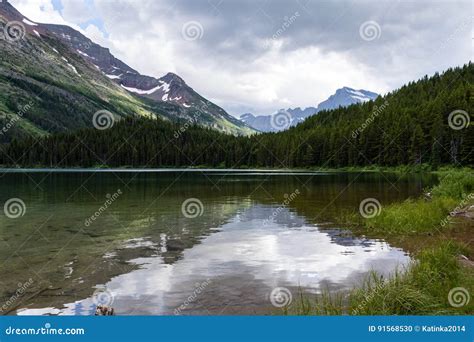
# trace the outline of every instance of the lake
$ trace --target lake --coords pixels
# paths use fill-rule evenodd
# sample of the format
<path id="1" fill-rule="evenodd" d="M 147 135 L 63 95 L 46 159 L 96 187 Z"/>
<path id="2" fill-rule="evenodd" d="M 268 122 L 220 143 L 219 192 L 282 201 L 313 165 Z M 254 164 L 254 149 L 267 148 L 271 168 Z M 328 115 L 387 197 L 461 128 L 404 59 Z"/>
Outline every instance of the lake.
<path id="1" fill-rule="evenodd" d="M 360 284 L 370 271 L 376 271 L 386 275 L 408 264 L 411 259 L 407 252 L 382 240 L 353 235 L 348 229 L 335 223 L 338 215 L 349 212 L 358 212 L 361 201 L 372 197 L 383 205 L 421 195 L 423 189 L 436 183 L 436 177 L 431 175 L 407 175 L 372 173 L 275 172 L 252 170 L 85 170 L 53 171 L 49 170 L 0 171 L 0 205 L 4 210 L 0 216 L 0 296 L 3 314 L 37 315 L 41 314 L 92 315 L 98 303 L 114 307 L 116 315 L 191 315 L 276 314 L 300 293 L 316 294 L 326 290 L 347 290 Z"/>

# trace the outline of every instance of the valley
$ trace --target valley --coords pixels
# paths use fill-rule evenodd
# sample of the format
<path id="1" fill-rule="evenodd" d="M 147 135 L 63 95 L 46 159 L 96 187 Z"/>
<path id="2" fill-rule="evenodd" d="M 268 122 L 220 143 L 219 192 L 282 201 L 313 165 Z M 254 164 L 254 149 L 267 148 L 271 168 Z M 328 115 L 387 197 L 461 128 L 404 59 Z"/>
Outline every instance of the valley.
<path id="1" fill-rule="evenodd" d="M 305 14 L 297 12 L 281 25 L 279 19 L 263 25 L 260 17 L 252 34 L 233 21 L 239 6 L 230 8 L 232 21 L 222 21 L 218 11 L 204 23 L 177 15 L 151 20 L 136 2 L 117 3 L 124 24 L 149 18 L 139 29 L 154 31 L 146 37 L 157 42 L 165 36 L 168 44 L 155 44 L 173 57 L 154 68 L 144 68 L 143 58 L 116 58 L 127 54 L 113 45 L 122 39 L 122 48 L 132 41 L 136 32 L 115 30 L 114 43 L 107 48 L 91 40 L 88 20 L 77 26 L 37 22 L 18 11 L 8 0 L 0 1 L 0 205 L 0 274 L 5 275 L 0 282 L 1 313 L 5 315 L 91 315 L 112 312 L 117 315 L 473 315 L 474 302 L 466 299 L 462 305 L 453 304 L 452 291 L 462 289 L 463 300 L 474 292 L 473 243 L 474 213 L 474 127 L 472 123 L 474 66 L 470 58 L 453 64 L 416 65 L 427 74 L 409 71 L 422 57 L 393 69 L 377 64 L 382 55 L 391 67 L 407 56 L 394 56 L 372 44 L 395 40 L 397 34 L 381 34 L 370 20 L 336 37 L 347 42 L 307 47 L 308 40 L 317 45 L 325 35 L 299 34 L 298 27 L 315 21 L 302 22 Z M 104 32 L 118 17 L 116 11 L 107 22 L 100 18 L 91 18 Z M 235 40 L 222 29 L 229 24 L 240 29 Z M 161 15 L 155 2 L 146 2 L 146 10 Z M 63 18 L 67 13 L 52 1 L 52 11 Z M 298 105 L 332 92 L 305 109 Z M 150 76 L 138 70 L 164 70 L 163 65 L 175 66 Z M 352 59 L 360 61 L 370 52 L 375 55 L 371 61 L 351 64 Z M 374 39 L 362 29 L 367 22 L 376 35 Z M 252 23 L 254 12 L 244 18 L 245 28 Z M 147 44 L 138 53 L 150 57 Z M 361 40 L 353 47 L 354 33 Z M 410 57 L 413 49 L 402 49 Z"/>

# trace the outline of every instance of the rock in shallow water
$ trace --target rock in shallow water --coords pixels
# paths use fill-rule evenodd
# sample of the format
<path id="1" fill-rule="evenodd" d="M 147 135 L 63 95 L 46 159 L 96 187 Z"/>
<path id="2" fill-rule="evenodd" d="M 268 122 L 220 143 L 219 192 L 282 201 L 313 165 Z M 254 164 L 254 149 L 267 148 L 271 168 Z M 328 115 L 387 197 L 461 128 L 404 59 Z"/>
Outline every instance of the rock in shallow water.
<path id="1" fill-rule="evenodd" d="M 114 313 L 114 309 L 106 306 L 100 305 L 98 305 L 96 309 L 95 316 L 111 316 L 115 315 Z"/>
<path id="2" fill-rule="evenodd" d="M 184 250 L 186 246 L 185 245 L 182 241 L 178 240 L 168 240 L 166 244 L 167 250 L 170 251 L 180 251 Z"/>

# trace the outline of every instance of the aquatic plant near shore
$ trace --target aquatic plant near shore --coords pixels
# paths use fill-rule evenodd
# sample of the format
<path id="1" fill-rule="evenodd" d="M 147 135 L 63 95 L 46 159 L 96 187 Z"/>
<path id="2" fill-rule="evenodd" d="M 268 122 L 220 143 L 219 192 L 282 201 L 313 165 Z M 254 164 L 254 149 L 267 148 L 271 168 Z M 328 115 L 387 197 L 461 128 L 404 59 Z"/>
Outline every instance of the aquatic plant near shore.
<path id="1" fill-rule="evenodd" d="M 338 314 L 361 315 L 417 315 L 470 314 L 474 313 L 474 304 L 470 297 L 474 290 L 474 268 L 459 263 L 459 256 L 463 254 L 472 256 L 473 252 L 466 247 L 448 240 L 440 242 L 437 246 L 419 250 L 414 256 L 415 260 L 408 269 L 395 272 L 391 277 L 386 278 L 375 273 L 371 274 L 359 288 L 343 293 L 339 292 L 333 293 L 326 291 L 314 298 L 309 298 L 302 295 L 293 307 L 285 309 L 285 313 L 300 315 L 331 315 Z M 451 212 L 458 211 L 460 207 L 468 206 L 473 203 L 474 173 L 470 170 L 450 170 L 440 173 L 441 182 L 432 189 L 430 199 L 422 198 L 389 205 L 384 207 L 380 214 L 367 219 L 353 213 L 342 216 L 340 221 L 361 225 L 365 231 L 384 237 L 392 235 L 406 236 L 421 233 L 438 234 L 449 225 L 443 224 Z"/>
<path id="2" fill-rule="evenodd" d="M 474 302 L 470 300 L 470 295 L 474 290 L 474 270 L 465 268 L 458 263 L 457 258 L 459 254 L 466 252 L 464 247 L 448 241 L 436 247 L 424 250 L 417 254 L 417 259 L 406 271 L 400 270 L 387 278 L 374 273 L 370 274 L 360 287 L 347 292 L 340 292 L 332 293 L 326 290 L 320 295 L 310 298 L 301 294 L 293 306 L 285 309 L 285 314 L 300 315 L 339 315 L 343 314 L 358 315 L 434 315 L 472 314 L 474 310 Z M 457 302 L 453 302 L 453 289 L 462 289 L 461 296 Z"/>
<path id="3" fill-rule="evenodd" d="M 451 170 L 440 174 L 441 179 L 439 184 L 430 191 L 432 198 L 428 200 L 423 198 L 415 199 L 410 199 L 401 203 L 395 203 L 384 207 L 379 216 L 368 219 L 363 222 L 368 231 L 383 234 L 394 234 L 435 233 L 440 230 L 446 228 L 445 222 L 450 213 L 458 211 L 461 206 L 468 206 L 474 202 L 474 173 L 470 170 Z"/>

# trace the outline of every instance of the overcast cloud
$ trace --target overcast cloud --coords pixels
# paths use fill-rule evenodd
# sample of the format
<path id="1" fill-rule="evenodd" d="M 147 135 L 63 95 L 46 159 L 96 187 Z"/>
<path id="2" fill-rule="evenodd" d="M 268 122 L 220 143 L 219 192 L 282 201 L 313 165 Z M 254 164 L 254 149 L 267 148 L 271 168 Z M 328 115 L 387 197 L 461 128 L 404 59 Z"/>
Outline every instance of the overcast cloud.
<path id="1" fill-rule="evenodd" d="M 384 93 L 422 76 L 466 63 L 472 58 L 472 1 L 359 1 L 273 0 L 139 0 L 10 0 L 14 5 L 32 20 L 67 24 L 79 29 L 96 42 L 109 48 L 119 58 L 141 73 L 159 77 L 170 71 L 178 74 L 199 93 L 236 116 L 249 111 L 258 114 L 269 114 L 280 108 L 315 106 L 344 85 Z M 194 22 L 186 35 L 182 32 L 188 22 Z"/>

